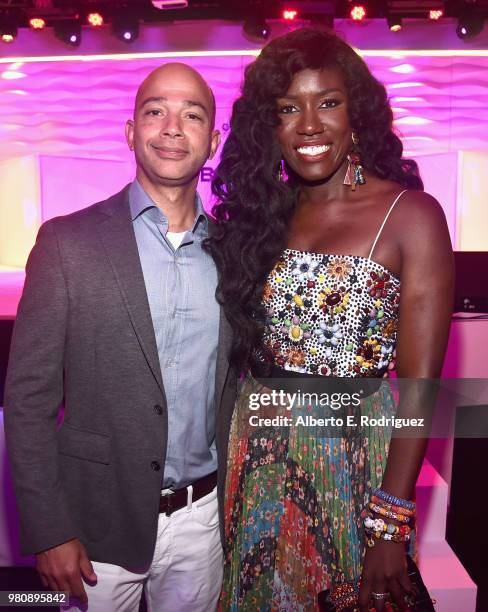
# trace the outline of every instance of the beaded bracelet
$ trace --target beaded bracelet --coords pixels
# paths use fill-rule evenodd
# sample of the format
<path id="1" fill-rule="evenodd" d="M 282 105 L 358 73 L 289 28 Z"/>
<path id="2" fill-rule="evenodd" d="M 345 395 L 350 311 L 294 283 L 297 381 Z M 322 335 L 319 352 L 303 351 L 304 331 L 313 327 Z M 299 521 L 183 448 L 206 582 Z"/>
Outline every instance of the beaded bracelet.
<path id="1" fill-rule="evenodd" d="M 386 523 L 381 519 L 375 519 L 369 515 L 364 518 L 364 526 L 368 529 L 375 531 L 382 531 L 392 535 L 394 534 L 403 535 L 407 535 L 411 532 L 411 528 L 407 525 L 403 525 L 399 526 L 391 523 Z"/>
<path id="2" fill-rule="evenodd" d="M 373 531 L 371 530 L 365 530 L 368 535 L 372 536 L 376 539 L 383 539 L 386 541 L 392 541 L 398 543 L 404 543 L 410 540 L 410 534 L 408 535 L 402 536 Z"/>
<path id="3" fill-rule="evenodd" d="M 410 517 L 414 517 L 417 511 L 407 509 L 400 506 L 395 505 L 384 502 L 383 500 L 372 494 L 371 498 L 371 502 L 375 503 L 375 504 L 380 506 L 389 511 L 392 511 Z"/>
<path id="4" fill-rule="evenodd" d="M 394 534 L 390 534 L 379 531 L 374 531 L 370 529 L 365 529 L 366 534 L 377 539 L 382 539 L 386 541 L 391 541 L 397 543 L 404 543 L 410 541 L 410 534 L 402 535 Z M 371 546 L 368 541 L 368 546 L 372 547 Z"/>
<path id="5" fill-rule="evenodd" d="M 371 502 L 370 501 L 369 507 L 372 512 L 376 513 L 391 519 L 397 520 L 401 522 L 407 523 L 410 521 L 410 517 L 397 513 L 387 510 Z"/>
<path id="6" fill-rule="evenodd" d="M 372 513 L 368 513 L 363 517 L 363 522 L 365 526 L 376 531 L 385 531 L 393 534 L 394 533 L 405 534 L 409 533 L 413 530 L 409 525 L 405 524 L 400 525 L 396 525 L 392 523 L 387 523 L 381 518 L 375 518 Z"/>
<path id="7" fill-rule="evenodd" d="M 375 546 L 376 542 L 376 540 L 381 538 L 379 536 L 376 536 L 374 532 L 371 532 L 371 535 L 366 537 L 366 543 L 369 548 L 371 548 Z M 394 540 L 393 539 L 394 543 L 405 544 L 408 540 L 408 538 L 404 540 Z M 388 540 L 386 538 L 382 538 L 386 541 Z"/>
<path id="8" fill-rule="evenodd" d="M 409 510 L 415 510 L 416 506 L 415 502 L 407 500 L 400 498 L 388 493 L 381 489 L 377 489 L 373 491 L 373 495 L 377 497 L 390 504 L 396 505 Z"/>
<path id="9" fill-rule="evenodd" d="M 410 539 L 410 534 L 409 534 L 402 536 L 391 534 L 385 533 L 381 533 L 380 538 L 385 540 L 386 541 L 392 541 L 398 543 L 404 543 L 409 541 Z"/>

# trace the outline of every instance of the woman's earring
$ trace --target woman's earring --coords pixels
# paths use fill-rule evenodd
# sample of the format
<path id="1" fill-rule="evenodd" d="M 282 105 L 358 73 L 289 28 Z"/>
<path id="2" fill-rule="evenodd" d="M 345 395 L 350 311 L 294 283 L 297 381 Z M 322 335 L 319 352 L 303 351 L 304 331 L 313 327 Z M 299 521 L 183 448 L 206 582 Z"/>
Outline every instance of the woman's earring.
<path id="1" fill-rule="evenodd" d="M 359 143 L 359 139 L 353 131 L 352 136 L 353 148 L 347 157 L 348 165 L 343 184 L 351 186 L 351 190 L 355 191 L 357 184 L 361 185 L 365 184 L 366 180 L 364 176 L 364 170 L 360 162 L 360 156 L 357 150 L 357 146 Z"/>
<path id="2" fill-rule="evenodd" d="M 284 182 L 286 177 L 285 167 L 285 163 L 283 159 L 281 159 L 279 163 L 277 175 L 277 180 L 280 182 Z"/>

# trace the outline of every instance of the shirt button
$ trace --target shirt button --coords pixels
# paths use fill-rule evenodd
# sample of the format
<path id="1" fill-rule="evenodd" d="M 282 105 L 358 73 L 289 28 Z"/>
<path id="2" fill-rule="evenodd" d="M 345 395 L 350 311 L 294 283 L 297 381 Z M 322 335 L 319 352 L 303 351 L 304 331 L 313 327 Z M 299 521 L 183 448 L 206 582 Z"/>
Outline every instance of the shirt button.
<path id="1" fill-rule="evenodd" d="M 159 463 L 160 462 L 154 461 L 152 462 L 151 463 L 151 469 L 154 471 L 160 471 L 161 467 Z"/>
<path id="2" fill-rule="evenodd" d="M 159 415 L 161 415 L 163 411 L 163 409 L 160 405 L 156 405 L 152 408 L 154 408 L 154 412 Z"/>

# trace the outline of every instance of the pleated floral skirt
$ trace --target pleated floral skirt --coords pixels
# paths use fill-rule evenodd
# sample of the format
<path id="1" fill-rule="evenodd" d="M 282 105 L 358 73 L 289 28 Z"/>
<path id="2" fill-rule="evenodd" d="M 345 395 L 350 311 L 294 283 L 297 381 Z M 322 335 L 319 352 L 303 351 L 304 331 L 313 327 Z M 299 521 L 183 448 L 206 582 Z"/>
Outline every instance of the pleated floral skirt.
<path id="1" fill-rule="evenodd" d="M 337 609 L 358 590 L 365 544 L 361 514 L 368 501 L 371 490 L 381 485 L 388 452 L 391 428 L 362 426 L 344 429 L 344 435 L 329 436 L 326 428 L 300 425 L 260 427 L 250 423 L 249 397 L 264 389 L 251 375 L 244 382 L 237 401 L 231 426 L 225 499 L 225 527 L 226 541 L 224 579 L 220 605 L 220 610 L 299 611 L 318 610 L 317 596 L 321 591 L 329 591 Z M 395 413 L 395 401 L 388 385 L 381 385 L 378 390 L 361 400 L 359 414 L 374 417 Z M 294 407 L 289 414 L 294 424 L 296 410 L 302 410 Z"/>

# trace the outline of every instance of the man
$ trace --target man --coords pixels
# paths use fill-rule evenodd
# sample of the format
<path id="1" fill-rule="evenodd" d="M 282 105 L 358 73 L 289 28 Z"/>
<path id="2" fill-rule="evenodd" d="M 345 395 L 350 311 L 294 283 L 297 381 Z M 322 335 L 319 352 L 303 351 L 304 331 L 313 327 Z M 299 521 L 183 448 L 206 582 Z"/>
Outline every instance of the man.
<path id="1" fill-rule="evenodd" d="M 28 261 L 26 281 L 15 327 L 6 387 L 5 420 L 8 447 L 21 522 L 22 553 L 35 555 L 42 582 L 53 590 L 68 591 L 91 611 L 137 611 L 143 584 L 150 610 L 210 610 L 216 607 L 222 575 L 222 558 L 216 494 L 217 446 L 219 451 L 219 496 L 222 500 L 229 413 L 216 415 L 223 395 L 228 413 L 236 390 L 226 359 L 231 336 L 214 297 L 217 278 L 212 259 L 201 247 L 210 226 L 196 191 L 200 168 L 216 153 L 220 134 L 214 129 L 215 109 L 213 94 L 199 73 L 184 64 L 169 63 L 150 73 L 137 92 L 133 120 L 127 121 L 126 136 L 137 163 L 136 181 L 108 200 L 44 224 Z M 58 408 L 64 399 L 64 423 L 57 429 Z"/>

